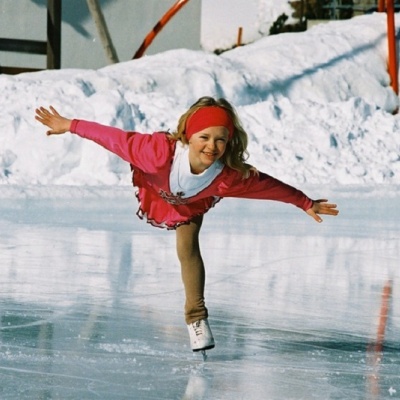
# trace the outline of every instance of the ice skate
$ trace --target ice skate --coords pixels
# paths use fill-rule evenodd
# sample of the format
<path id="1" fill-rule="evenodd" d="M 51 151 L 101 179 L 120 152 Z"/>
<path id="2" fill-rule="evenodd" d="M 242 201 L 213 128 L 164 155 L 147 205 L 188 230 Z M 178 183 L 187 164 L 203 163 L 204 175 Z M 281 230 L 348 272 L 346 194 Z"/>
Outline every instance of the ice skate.
<path id="1" fill-rule="evenodd" d="M 211 349 L 215 347 L 214 339 L 210 328 L 207 319 L 203 319 L 198 321 L 197 321 L 188 325 L 187 324 L 190 338 L 190 342 L 193 352 L 197 352 L 201 351 L 204 358 L 205 354 L 205 350 Z"/>

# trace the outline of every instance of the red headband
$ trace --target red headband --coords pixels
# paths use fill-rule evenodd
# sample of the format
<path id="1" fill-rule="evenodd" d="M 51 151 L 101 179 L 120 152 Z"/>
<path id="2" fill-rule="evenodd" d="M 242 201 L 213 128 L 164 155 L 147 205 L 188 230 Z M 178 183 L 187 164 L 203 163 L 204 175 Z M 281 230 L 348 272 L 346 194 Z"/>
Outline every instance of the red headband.
<path id="1" fill-rule="evenodd" d="M 205 129 L 209 127 L 222 126 L 226 128 L 229 132 L 228 138 L 230 139 L 233 137 L 234 127 L 232 120 L 228 113 L 223 108 L 216 106 L 206 106 L 208 107 L 203 107 L 194 112 L 187 120 L 186 125 L 186 136 L 188 141 L 192 135 Z"/>

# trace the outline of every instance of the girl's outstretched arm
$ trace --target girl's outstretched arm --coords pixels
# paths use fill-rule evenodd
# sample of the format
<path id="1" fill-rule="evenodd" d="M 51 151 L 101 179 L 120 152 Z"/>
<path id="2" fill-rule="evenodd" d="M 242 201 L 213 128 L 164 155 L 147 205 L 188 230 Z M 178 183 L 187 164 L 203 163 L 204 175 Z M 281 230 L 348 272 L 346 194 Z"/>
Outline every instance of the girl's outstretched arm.
<path id="1" fill-rule="evenodd" d="M 43 124 L 47 126 L 52 129 L 47 131 L 47 135 L 62 134 L 70 130 L 72 120 L 64 117 L 59 114 L 54 108 L 55 107 L 49 106 L 50 110 L 43 107 L 36 109 L 36 114 L 35 119 Z"/>
<path id="2" fill-rule="evenodd" d="M 324 199 L 314 200 L 312 207 L 306 211 L 308 215 L 310 215 L 315 220 L 319 223 L 323 221 L 321 217 L 317 214 L 322 214 L 335 216 L 338 215 L 339 211 L 336 204 L 328 203 L 328 200 Z"/>

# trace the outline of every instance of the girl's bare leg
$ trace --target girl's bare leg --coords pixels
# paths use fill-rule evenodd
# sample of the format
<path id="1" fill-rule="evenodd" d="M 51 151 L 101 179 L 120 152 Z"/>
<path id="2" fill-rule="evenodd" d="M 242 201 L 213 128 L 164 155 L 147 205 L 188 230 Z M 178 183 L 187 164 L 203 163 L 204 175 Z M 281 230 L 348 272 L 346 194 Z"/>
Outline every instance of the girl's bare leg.
<path id="1" fill-rule="evenodd" d="M 185 319 L 188 324 L 207 318 L 208 314 L 204 299 L 205 271 L 203 262 L 200 251 L 199 240 L 199 234 L 202 223 L 203 217 L 201 216 L 192 220 L 189 224 L 180 226 L 176 230 L 176 240 L 177 252 L 181 267 L 182 278 L 185 290 L 186 297 L 185 310 Z"/>

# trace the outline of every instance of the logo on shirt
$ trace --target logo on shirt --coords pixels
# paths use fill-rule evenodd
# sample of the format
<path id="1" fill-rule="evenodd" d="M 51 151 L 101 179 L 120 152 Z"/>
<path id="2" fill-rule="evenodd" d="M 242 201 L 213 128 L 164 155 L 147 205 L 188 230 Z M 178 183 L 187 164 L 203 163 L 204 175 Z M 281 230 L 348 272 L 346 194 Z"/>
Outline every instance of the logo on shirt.
<path id="1" fill-rule="evenodd" d="M 182 197 L 186 194 L 183 192 L 177 192 L 176 194 L 170 193 L 167 192 L 161 189 L 160 188 L 159 194 L 162 199 L 168 203 L 172 205 L 180 205 L 187 204 L 187 200 Z"/>

